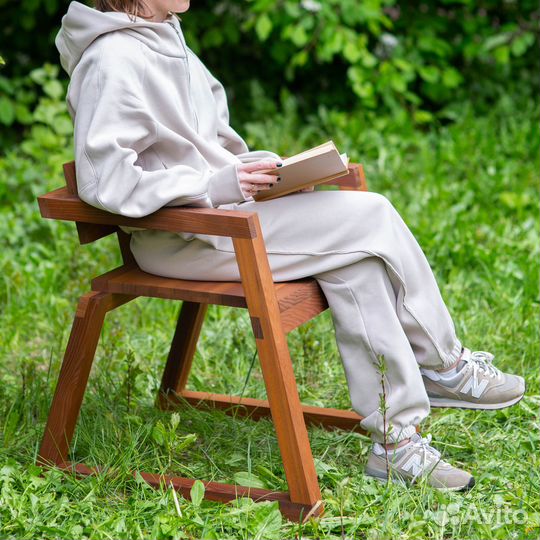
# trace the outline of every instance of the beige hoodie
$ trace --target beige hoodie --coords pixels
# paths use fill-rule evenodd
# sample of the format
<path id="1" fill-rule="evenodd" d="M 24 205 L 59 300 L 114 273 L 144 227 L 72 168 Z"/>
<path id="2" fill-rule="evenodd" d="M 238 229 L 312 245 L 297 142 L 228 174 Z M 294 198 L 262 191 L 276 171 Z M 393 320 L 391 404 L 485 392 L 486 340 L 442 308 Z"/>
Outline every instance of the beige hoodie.
<path id="1" fill-rule="evenodd" d="M 56 41 L 63 67 L 71 77 L 67 97 L 68 108 L 74 123 L 75 156 L 79 197 L 89 204 L 113 213 L 134 217 L 147 215 L 164 206 L 184 205 L 210 207 L 252 199 L 244 196 L 238 181 L 237 163 L 269 158 L 279 160 L 279 155 L 269 151 L 249 151 L 246 143 L 229 124 L 229 112 L 224 88 L 186 44 L 179 19 L 172 14 L 162 23 L 151 22 L 138 18 L 133 23 L 126 13 L 101 12 L 73 0 L 63 20 Z M 124 228 L 129 232 L 136 229 Z"/>

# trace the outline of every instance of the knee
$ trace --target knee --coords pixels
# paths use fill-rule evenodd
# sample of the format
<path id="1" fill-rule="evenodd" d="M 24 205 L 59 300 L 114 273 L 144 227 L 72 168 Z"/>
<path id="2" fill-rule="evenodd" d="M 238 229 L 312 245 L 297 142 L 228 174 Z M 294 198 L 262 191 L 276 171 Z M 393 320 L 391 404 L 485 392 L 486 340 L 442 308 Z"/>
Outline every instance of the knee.
<path id="1" fill-rule="evenodd" d="M 391 201 L 383 194 L 374 192 L 358 192 L 359 197 L 356 198 L 355 203 L 355 210 L 361 215 L 365 214 L 366 210 L 375 214 L 382 214 L 391 213 L 396 211 Z"/>

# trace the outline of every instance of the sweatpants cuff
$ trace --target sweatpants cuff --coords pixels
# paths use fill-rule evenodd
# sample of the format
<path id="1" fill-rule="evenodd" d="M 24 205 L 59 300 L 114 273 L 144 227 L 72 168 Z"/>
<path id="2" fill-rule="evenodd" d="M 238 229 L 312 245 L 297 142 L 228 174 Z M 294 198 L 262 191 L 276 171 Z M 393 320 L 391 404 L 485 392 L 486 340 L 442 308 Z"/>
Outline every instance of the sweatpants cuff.
<path id="1" fill-rule="evenodd" d="M 385 442 L 384 434 L 379 432 L 371 432 L 371 438 L 373 442 L 377 442 L 383 444 L 397 443 L 403 440 L 411 437 L 417 430 L 416 426 L 410 425 L 399 430 L 395 429 L 395 428 L 386 434 L 386 440 Z"/>
<path id="2" fill-rule="evenodd" d="M 442 369 L 447 368 L 455 364 L 458 359 L 461 355 L 462 347 L 460 340 L 456 338 L 454 345 L 451 351 L 447 354 L 441 357 L 442 363 Z"/>

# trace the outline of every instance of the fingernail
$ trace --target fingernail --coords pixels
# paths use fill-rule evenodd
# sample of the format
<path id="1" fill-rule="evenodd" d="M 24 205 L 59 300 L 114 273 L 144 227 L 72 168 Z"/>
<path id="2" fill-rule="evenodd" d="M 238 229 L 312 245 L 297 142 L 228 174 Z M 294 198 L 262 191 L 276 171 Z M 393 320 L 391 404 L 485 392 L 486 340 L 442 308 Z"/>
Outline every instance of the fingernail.
<path id="1" fill-rule="evenodd" d="M 277 182 L 281 181 L 281 176 L 278 176 L 277 178 Z"/>
<path id="2" fill-rule="evenodd" d="M 281 167 L 282 165 L 282 163 L 277 163 L 277 167 Z"/>

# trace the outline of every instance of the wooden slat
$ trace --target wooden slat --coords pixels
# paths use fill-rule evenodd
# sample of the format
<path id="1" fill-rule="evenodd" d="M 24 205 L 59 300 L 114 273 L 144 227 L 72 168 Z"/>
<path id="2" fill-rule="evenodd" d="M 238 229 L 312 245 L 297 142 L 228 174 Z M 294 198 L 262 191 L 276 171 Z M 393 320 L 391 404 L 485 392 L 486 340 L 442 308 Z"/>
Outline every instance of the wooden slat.
<path id="1" fill-rule="evenodd" d="M 184 390 L 176 394 L 172 393 L 167 396 L 161 395 L 158 403 L 161 410 L 174 410 L 184 405 L 186 402 L 195 407 L 213 407 L 222 410 L 228 414 L 235 416 L 239 415 L 248 417 L 253 420 L 257 420 L 271 416 L 271 412 L 268 401 L 259 399 L 214 393 Z M 329 430 L 340 429 L 362 433 L 367 432 L 359 426 L 362 417 L 353 411 L 312 406 L 301 404 L 305 422 L 312 425 L 317 425 Z"/>
<path id="2" fill-rule="evenodd" d="M 310 445 L 302 411 L 288 347 L 286 333 L 283 331 L 278 301 L 259 220 L 256 214 L 253 221 L 256 233 L 252 239 L 233 238 L 233 243 L 251 320 L 255 335 L 259 359 L 288 484 L 291 501 L 306 504 L 313 504 L 321 499 L 321 495 Z"/>
<path id="3" fill-rule="evenodd" d="M 116 226 L 108 225 L 94 224 L 77 222 L 76 224 L 79 240 L 82 245 L 90 243 L 114 233 L 118 229 Z M 63 168 L 67 191 L 71 194 L 77 196 L 78 194 L 78 187 L 76 177 L 76 171 L 75 162 L 71 161 L 63 165 Z"/>
<path id="4" fill-rule="evenodd" d="M 257 213 L 249 212 L 206 208 L 178 207 L 163 208 L 147 216 L 136 218 L 132 218 L 104 211 L 83 202 L 77 196 L 72 194 L 64 187 L 38 197 L 38 202 L 41 214 L 45 218 L 108 225 L 135 227 L 173 232 L 187 232 L 225 236 L 236 238 L 252 238 L 255 233 L 253 222 L 253 217 Z"/>
<path id="5" fill-rule="evenodd" d="M 198 340 L 207 310 L 208 304 L 203 303 L 183 302 L 178 318 L 174 336 L 167 360 L 160 387 L 160 393 L 166 395 L 172 392 L 179 392 L 184 389 L 186 384 L 196 350 Z"/>
<path id="6" fill-rule="evenodd" d="M 282 327 L 286 334 L 317 316 L 328 308 L 327 300 L 318 283 L 314 278 L 306 278 L 305 283 L 284 295 L 278 287 L 277 291 L 278 301 L 280 307 Z M 276 287 L 282 284 L 276 283 Z"/>
<path id="7" fill-rule="evenodd" d="M 321 499 L 310 505 L 300 504 L 292 502 L 287 492 L 273 491 L 271 490 L 202 480 L 205 487 L 204 499 L 227 503 L 241 497 L 251 497 L 255 502 L 270 501 L 278 501 L 281 513 L 291 521 L 305 523 L 312 517 L 321 516 L 325 510 Z M 151 487 L 168 489 L 172 486 L 177 491 L 181 493 L 184 498 L 190 499 L 190 492 L 195 480 L 188 478 L 134 471 L 133 476 L 140 475 Z M 105 468 L 97 467 L 90 467 L 84 464 L 74 464 L 66 461 L 58 466 L 62 470 L 71 472 L 81 476 L 87 476 L 99 474 L 106 472 Z"/>
<path id="8" fill-rule="evenodd" d="M 92 280 L 92 290 L 108 292 L 186 301 L 246 308 L 247 307 L 243 285 L 238 281 L 209 281 L 187 280 L 163 277 L 147 273 L 132 265 L 123 265 L 97 277 Z M 314 278 L 304 278 L 298 280 L 274 283 L 280 311 L 290 314 L 290 324 L 296 324 L 304 311 L 308 315 L 323 306 L 327 307 L 326 300 L 318 284 Z"/>
<path id="9" fill-rule="evenodd" d="M 78 304 L 69 339 L 62 365 L 39 453 L 38 462 L 58 464 L 66 460 L 69 447 L 74 431 L 105 315 L 108 311 L 130 301 L 133 297 L 122 295 L 115 295 L 99 292 L 91 292 L 82 296 Z"/>
<path id="10" fill-rule="evenodd" d="M 363 168 L 361 164 L 349 163 L 349 168 L 348 166 L 349 174 L 323 182 L 319 186 L 328 185 L 332 185 L 339 186 L 340 189 L 345 190 L 367 190 L 367 186 L 365 182 L 365 178 L 363 172 Z"/>

